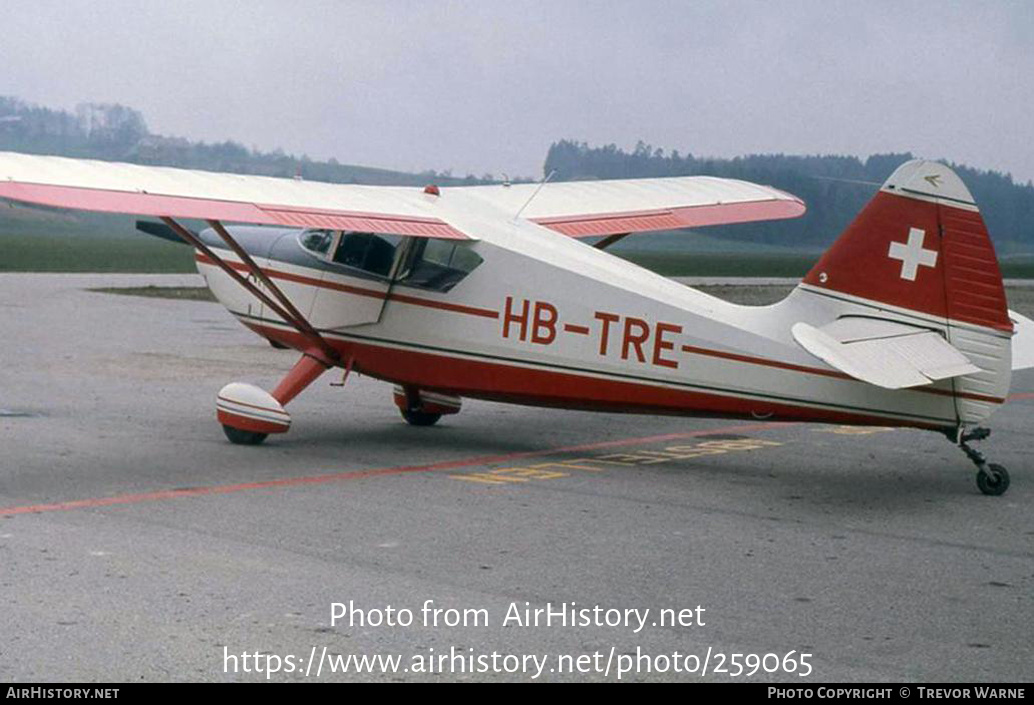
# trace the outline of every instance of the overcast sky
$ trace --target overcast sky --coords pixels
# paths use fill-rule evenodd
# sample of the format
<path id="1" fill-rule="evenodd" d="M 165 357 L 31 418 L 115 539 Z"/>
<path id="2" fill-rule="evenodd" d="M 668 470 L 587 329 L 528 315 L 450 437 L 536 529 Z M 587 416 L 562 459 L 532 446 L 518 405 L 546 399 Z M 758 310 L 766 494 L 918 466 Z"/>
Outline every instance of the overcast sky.
<path id="1" fill-rule="evenodd" d="M 141 110 L 153 132 L 211 141 L 231 139 L 266 150 L 277 148 L 315 158 L 409 170 L 452 169 L 455 173 L 540 175 L 548 144 L 563 137 L 630 148 L 638 141 L 700 155 L 727 156 L 758 152 L 867 154 L 895 150 L 1008 171 L 1025 181 L 1034 177 L 1034 2 L 865 1 L 529 0 L 420 1 L 214 0 L 3 0 L 0 10 L 0 92 L 43 105 L 70 109 L 80 102 L 119 102 Z"/>

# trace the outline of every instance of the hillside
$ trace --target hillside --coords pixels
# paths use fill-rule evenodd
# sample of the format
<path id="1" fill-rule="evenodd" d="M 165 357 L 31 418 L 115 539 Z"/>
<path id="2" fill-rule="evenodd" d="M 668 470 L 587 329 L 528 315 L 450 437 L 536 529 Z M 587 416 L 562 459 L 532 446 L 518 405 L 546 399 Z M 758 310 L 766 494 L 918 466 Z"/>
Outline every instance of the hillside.
<path id="1" fill-rule="evenodd" d="M 731 159 L 702 158 L 656 149 L 643 143 L 628 152 L 611 145 L 596 147 L 564 139 L 551 145 L 545 161 L 545 173 L 555 170 L 554 180 L 633 178 L 700 174 L 737 178 L 775 186 L 802 197 L 808 205 L 808 214 L 797 220 L 710 228 L 698 233 L 652 233 L 626 239 L 613 248 L 613 252 L 667 274 L 716 274 L 799 275 L 833 241 L 894 169 L 912 154 L 881 154 L 862 159 L 848 156 L 753 155 Z M 430 171 L 416 174 L 297 157 L 278 150 L 263 152 L 232 141 L 212 144 L 150 133 L 143 116 L 132 108 L 109 104 L 84 104 L 72 112 L 29 105 L 15 98 L 0 97 L 0 151 L 4 150 L 272 176 L 342 183 L 421 186 L 433 182 L 443 185 L 485 183 L 480 179 Z M 131 217 L 0 206 L 0 271 L 190 271 L 193 267 L 188 250 L 135 233 Z M 1030 276 L 1034 271 L 1034 185 L 1015 183 L 1010 176 L 954 164 L 981 206 L 1008 276 Z"/>
<path id="2" fill-rule="evenodd" d="M 415 174 L 339 163 L 334 159 L 322 162 L 286 154 L 281 149 L 268 152 L 248 148 L 236 142 L 206 143 L 151 133 L 142 114 L 131 108 L 115 104 L 82 104 L 73 113 L 28 104 L 16 98 L 0 96 L 0 150 L 125 162 L 289 178 L 300 176 L 305 179 L 338 183 L 422 186 L 431 181 L 444 185 L 484 182 L 472 176 L 457 178 L 446 172 L 429 171 Z"/>
<path id="3" fill-rule="evenodd" d="M 565 140 L 552 144 L 545 163 L 546 174 L 555 169 L 557 180 L 604 179 L 697 175 L 707 175 L 734 178 L 775 186 L 801 197 L 808 204 L 808 212 L 800 219 L 779 222 L 748 224 L 707 229 L 708 235 L 726 241 L 735 250 L 734 242 L 743 245 L 765 244 L 813 251 L 826 248 L 854 217 L 896 167 L 914 156 L 910 154 L 879 154 L 863 159 L 847 156 L 752 155 L 730 159 L 702 158 L 656 149 L 641 142 L 631 153 L 612 145 L 593 147 L 583 143 Z M 981 208 L 1000 255 L 1034 254 L 1034 184 L 1016 184 L 1009 175 L 952 164 L 969 187 Z M 664 239 L 658 237 L 629 243 L 629 247 L 658 248 Z"/>
<path id="4" fill-rule="evenodd" d="M 0 150 L 291 178 L 296 176 L 315 181 L 380 185 L 423 186 L 430 182 L 446 185 L 485 183 L 472 176 L 457 178 L 448 173 L 430 171 L 416 174 L 339 163 L 335 160 L 320 162 L 275 151 L 265 152 L 230 141 L 212 144 L 150 133 L 143 116 L 137 110 L 116 104 L 83 104 L 72 112 L 31 105 L 13 97 L 0 97 Z M 135 233 L 133 217 L 13 206 L 0 208 L 0 271 L 134 271 L 139 272 L 194 271 L 189 249 Z"/>

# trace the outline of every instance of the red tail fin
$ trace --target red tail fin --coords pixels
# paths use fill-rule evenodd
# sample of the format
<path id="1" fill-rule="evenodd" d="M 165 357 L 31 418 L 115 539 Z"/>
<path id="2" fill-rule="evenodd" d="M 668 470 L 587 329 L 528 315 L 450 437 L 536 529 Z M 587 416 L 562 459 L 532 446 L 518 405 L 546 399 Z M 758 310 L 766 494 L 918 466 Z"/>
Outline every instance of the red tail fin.
<path id="1" fill-rule="evenodd" d="M 967 188 L 952 170 L 939 163 L 917 160 L 899 166 L 876 195 L 803 280 L 807 285 L 942 318 L 1012 331 L 1002 280 L 994 249 L 981 216 Z"/>

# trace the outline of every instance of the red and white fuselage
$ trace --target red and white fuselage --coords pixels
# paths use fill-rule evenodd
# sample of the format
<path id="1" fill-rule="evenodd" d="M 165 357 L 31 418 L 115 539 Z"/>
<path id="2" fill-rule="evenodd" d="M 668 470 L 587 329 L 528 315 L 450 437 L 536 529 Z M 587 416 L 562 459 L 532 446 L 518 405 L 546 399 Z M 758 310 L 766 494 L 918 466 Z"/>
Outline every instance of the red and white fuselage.
<path id="1" fill-rule="evenodd" d="M 993 314 L 969 315 L 964 303 L 945 309 L 943 268 L 951 264 L 938 234 L 940 220 L 980 218 L 966 191 L 957 201 L 893 191 L 910 173 L 898 173 L 875 199 L 879 224 L 857 224 L 788 298 L 768 307 L 734 305 L 652 273 L 530 221 L 505 217 L 495 203 L 460 197 L 451 211 L 449 190 L 439 197 L 443 219 L 478 238 L 465 246 L 484 261 L 446 293 L 358 275 L 347 267 L 305 266 L 304 261 L 260 257 L 259 264 L 356 371 L 408 387 L 448 395 L 536 405 L 626 412 L 725 416 L 913 426 L 946 430 L 981 422 L 1005 399 L 1009 386 L 1012 329 L 1001 298 Z M 975 362 L 980 372 L 907 389 L 887 389 L 862 381 L 816 358 L 794 339 L 793 326 L 802 320 L 817 328 L 849 316 L 875 316 L 939 332 Z M 264 336 L 304 350 L 307 341 L 201 255 L 197 266 L 219 299 L 241 321 Z M 991 282 L 955 283 L 956 297 L 984 296 L 1002 281 L 996 271 L 982 275 Z M 946 167 L 923 162 L 942 181 L 954 176 Z M 917 229 L 936 235 L 939 241 L 915 242 Z M 977 250 L 991 246 L 985 235 Z"/>

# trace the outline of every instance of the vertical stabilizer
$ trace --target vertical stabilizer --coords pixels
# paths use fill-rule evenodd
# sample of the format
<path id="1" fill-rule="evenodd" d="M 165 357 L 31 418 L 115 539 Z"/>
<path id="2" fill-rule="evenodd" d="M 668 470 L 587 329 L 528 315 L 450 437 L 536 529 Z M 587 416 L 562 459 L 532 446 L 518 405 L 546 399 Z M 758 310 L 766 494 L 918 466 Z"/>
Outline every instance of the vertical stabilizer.
<path id="1" fill-rule="evenodd" d="M 914 160 L 900 166 L 803 280 L 802 289 L 840 300 L 857 315 L 887 316 L 939 331 L 981 371 L 951 380 L 960 422 L 971 425 L 987 417 L 1004 399 L 1010 383 L 1013 324 L 1008 311 L 1003 281 L 988 230 L 969 190 L 950 168 L 937 162 Z"/>
<path id="2" fill-rule="evenodd" d="M 803 280 L 806 285 L 947 320 L 951 320 L 1011 332 L 1004 288 L 994 248 L 979 211 L 968 189 L 951 169 L 937 162 L 913 160 L 898 168 L 869 203 Z"/>

